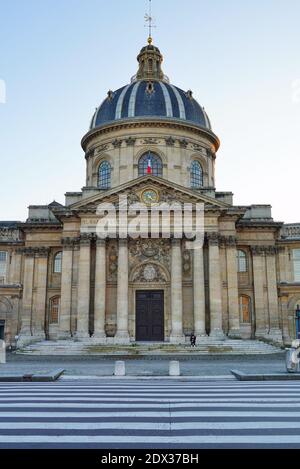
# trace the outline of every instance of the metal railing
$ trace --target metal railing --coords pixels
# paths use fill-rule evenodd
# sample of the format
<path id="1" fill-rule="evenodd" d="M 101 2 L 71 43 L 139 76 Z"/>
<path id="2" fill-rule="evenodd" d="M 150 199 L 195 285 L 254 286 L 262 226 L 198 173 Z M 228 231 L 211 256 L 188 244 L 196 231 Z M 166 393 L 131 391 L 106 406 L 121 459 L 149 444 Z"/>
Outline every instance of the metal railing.
<path id="1" fill-rule="evenodd" d="M 300 223 L 296 223 L 298 224 L 285 224 L 282 228 L 281 232 L 281 236 L 282 238 L 293 239 L 300 239 Z"/>

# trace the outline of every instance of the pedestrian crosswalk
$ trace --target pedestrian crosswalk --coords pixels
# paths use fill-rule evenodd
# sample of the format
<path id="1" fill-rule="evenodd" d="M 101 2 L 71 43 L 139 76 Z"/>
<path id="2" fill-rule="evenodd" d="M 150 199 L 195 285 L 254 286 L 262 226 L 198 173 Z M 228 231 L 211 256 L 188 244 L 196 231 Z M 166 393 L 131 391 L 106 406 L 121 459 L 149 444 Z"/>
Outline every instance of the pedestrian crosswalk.
<path id="1" fill-rule="evenodd" d="M 63 380 L 55 383 L 0 383 L 0 449 L 9 448 L 97 448 L 101 449 L 120 448 L 132 449 L 195 448 L 264 448 L 268 447 L 300 448 L 300 382 L 243 382 L 224 380 L 197 381 L 179 380 L 108 380 L 80 381 Z"/>

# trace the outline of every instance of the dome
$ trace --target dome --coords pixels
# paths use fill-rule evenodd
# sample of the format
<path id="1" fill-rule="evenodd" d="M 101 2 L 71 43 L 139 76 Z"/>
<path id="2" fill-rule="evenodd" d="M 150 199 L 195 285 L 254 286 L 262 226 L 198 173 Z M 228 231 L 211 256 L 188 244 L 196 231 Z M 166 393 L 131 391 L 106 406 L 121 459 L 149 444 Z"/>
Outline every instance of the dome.
<path id="1" fill-rule="evenodd" d="M 152 44 L 152 39 L 150 36 L 148 40 L 148 45 L 142 48 L 137 58 L 139 65 L 138 72 L 129 84 L 115 91 L 109 91 L 106 98 L 96 110 L 91 123 L 90 130 L 97 128 L 116 121 L 139 119 L 153 119 L 176 120 L 185 121 L 203 128 L 211 130 L 210 121 L 205 111 L 194 98 L 190 90 L 186 92 L 170 83 L 168 79 L 164 74 L 161 68 L 163 57 L 159 49 Z"/>
<path id="2" fill-rule="evenodd" d="M 183 120 L 211 130 L 210 121 L 205 111 L 193 97 L 191 91 L 186 92 L 179 88 L 162 80 L 153 81 L 145 80 L 136 80 L 130 84 L 121 88 L 114 92 L 110 91 L 107 97 L 96 111 L 92 120 L 91 129 L 119 120 L 139 118 L 159 118 L 175 120 Z"/>

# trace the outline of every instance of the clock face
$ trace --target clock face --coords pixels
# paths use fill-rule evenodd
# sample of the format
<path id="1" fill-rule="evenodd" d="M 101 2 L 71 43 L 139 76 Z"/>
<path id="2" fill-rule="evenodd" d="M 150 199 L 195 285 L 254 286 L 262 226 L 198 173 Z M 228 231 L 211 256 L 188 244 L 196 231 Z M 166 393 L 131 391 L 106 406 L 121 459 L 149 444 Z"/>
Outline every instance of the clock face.
<path id="1" fill-rule="evenodd" d="M 157 203 L 159 199 L 158 193 L 155 190 L 151 189 L 147 189 L 143 191 L 142 195 L 142 199 L 144 203 L 149 204 L 153 203 Z"/>

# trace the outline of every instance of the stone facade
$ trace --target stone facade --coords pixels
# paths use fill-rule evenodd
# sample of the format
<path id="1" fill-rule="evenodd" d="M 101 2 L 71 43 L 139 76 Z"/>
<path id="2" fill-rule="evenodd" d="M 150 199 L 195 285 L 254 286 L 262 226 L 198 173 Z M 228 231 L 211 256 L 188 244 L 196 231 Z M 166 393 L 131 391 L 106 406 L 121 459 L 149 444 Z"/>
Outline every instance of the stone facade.
<path id="1" fill-rule="evenodd" d="M 220 142 L 212 131 L 187 121 L 154 117 L 150 119 L 131 119 L 116 121 L 91 129 L 82 140 L 87 166 L 85 187 L 79 192 L 66 194 L 65 206 L 54 202 L 48 206 L 30 206 L 27 222 L 0 222 L 0 252 L 5 253 L 6 267 L 0 287 L 0 319 L 7 343 L 14 345 L 16 335 L 20 346 L 43 339 L 62 339 L 72 337 L 77 340 L 95 340 L 105 344 L 122 344 L 136 341 L 136 293 L 140 291 L 163 291 L 164 341 L 182 344 L 193 330 L 199 338 L 209 336 L 223 339 L 227 336 L 248 339 L 261 338 L 287 344 L 295 337 L 295 310 L 300 301 L 300 280 L 295 275 L 293 252 L 300 249 L 300 225 L 285 225 L 272 219 L 270 205 L 234 206 L 231 192 L 218 192 L 215 188 L 215 162 Z M 146 233 L 136 239 L 120 237 L 99 239 L 96 228 L 101 217 L 96 209 L 101 203 L 112 204 L 120 214 L 119 197 L 126 195 L 128 202 L 127 214 L 130 220 L 132 204 L 142 201 L 146 190 L 156 194 L 157 202 L 204 204 L 204 243 L 199 249 L 188 249 L 187 238 L 149 238 Z M 149 151 L 158 155 L 162 162 L 162 176 L 158 177 L 151 174 L 139 175 L 139 159 Z M 99 188 L 98 177 L 99 167 L 103 161 L 109 162 L 111 170 L 111 185 L 106 190 Z M 192 189 L 190 184 L 191 166 L 194 161 L 200 162 L 203 173 L 202 187 Z M 244 257 L 239 265 L 239 251 Z"/>

